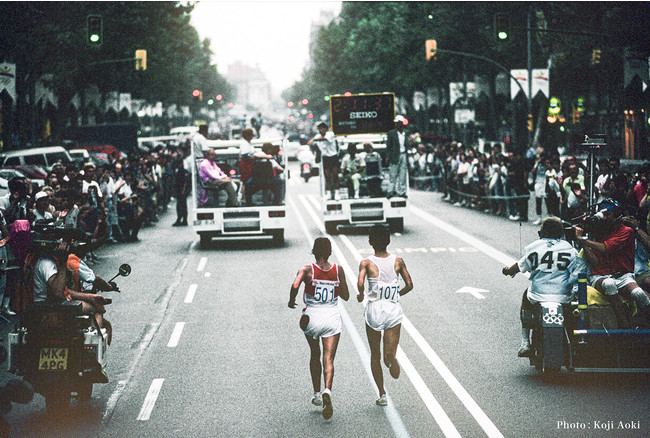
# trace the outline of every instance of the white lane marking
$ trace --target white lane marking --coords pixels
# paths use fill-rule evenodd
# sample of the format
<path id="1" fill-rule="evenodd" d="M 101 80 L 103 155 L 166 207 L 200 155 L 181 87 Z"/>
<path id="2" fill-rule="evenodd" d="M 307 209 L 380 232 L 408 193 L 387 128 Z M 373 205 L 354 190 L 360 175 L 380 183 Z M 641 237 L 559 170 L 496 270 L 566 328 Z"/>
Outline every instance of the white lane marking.
<path id="1" fill-rule="evenodd" d="M 406 373 L 431 414 L 442 430 L 446 437 L 462 437 L 439 403 L 435 398 L 429 389 L 426 384 L 399 345 L 396 357 L 402 369 Z"/>
<path id="2" fill-rule="evenodd" d="M 128 371 L 127 378 L 120 381 L 116 388 L 110 396 L 105 407 L 101 422 L 104 425 L 108 423 L 112 417 L 114 410 L 121 396 L 125 391 L 127 386 L 132 380 L 136 372 L 139 368 L 139 365 L 148 345 L 160 326 L 160 322 L 149 325 L 152 327 L 139 346 L 134 360 L 132 361 Z M 176 288 L 181 283 L 182 273 L 188 263 L 189 255 L 184 257 L 179 265 L 175 270 L 173 280 L 162 298 L 162 305 L 160 308 L 159 314 L 154 316 L 161 322 L 164 317 L 170 300 Z"/>
<path id="3" fill-rule="evenodd" d="M 501 433 L 450 371 L 415 327 L 413 326 L 405 315 L 403 319 L 402 325 L 426 355 L 430 362 L 480 425 L 489 437 L 504 437 Z M 502 258 L 500 261 L 510 264 L 514 263 L 513 259 L 484 243 L 479 241 L 471 236 L 457 230 L 469 238 L 466 242 L 476 247 L 487 254 L 490 253 Z M 350 240 L 345 235 L 338 235 L 352 254 L 358 263 L 362 258 Z M 445 223 L 427 214 L 431 219 L 435 219 L 436 223 Z M 411 206 L 412 209 L 416 207 Z"/>
<path id="4" fill-rule="evenodd" d="M 370 355 L 365 343 L 353 323 L 342 301 L 343 300 L 339 300 L 339 307 L 342 319 L 348 333 L 351 338 L 363 364 L 365 371 L 373 388 L 375 385 L 370 366 Z M 396 437 L 401 438 L 409 438 L 410 436 L 387 390 L 386 395 L 389 404 L 384 408 L 384 412 L 391 426 Z M 314 239 L 307 227 L 300 213 L 294 204 L 290 202 L 292 208 L 296 213 L 296 217 L 298 218 L 309 245 L 313 243 Z M 345 271 L 352 272 L 336 243 L 332 239 L 332 244 L 337 254 L 337 258 Z M 325 231 L 321 221 L 316 217 L 315 223 L 324 235 Z M 299 195 L 301 201 L 309 213 L 313 213 L 306 203 L 304 199 L 303 195 Z M 356 287 L 350 287 L 350 282 L 353 282 L 353 277 L 348 277 L 349 288 L 354 291 Z"/>
<path id="5" fill-rule="evenodd" d="M 144 421 L 149 420 L 152 411 L 155 405 L 156 401 L 161 389 L 163 383 L 165 379 L 161 378 L 153 380 L 148 391 L 139 414 L 136 420 Z"/>
<path id="6" fill-rule="evenodd" d="M 405 315 L 402 324 L 406 329 L 409 334 L 426 356 L 437 371 L 483 429 L 489 437 L 495 437 L 504 438 L 499 430 L 473 399 L 438 356 L 428 343 Z"/>
<path id="7" fill-rule="evenodd" d="M 197 272 L 199 272 L 203 271 L 207 263 L 207 257 L 201 257 L 201 258 L 197 267 Z"/>
<path id="8" fill-rule="evenodd" d="M 185 322 L 178 322 L 175 326 L 172 333 L 169 341 L 167 347 L 171 348 L 175 348 L 178 344 L 180 339 L 180 337 L 184 328 Z"/>
<path id="9" fill-rule="evenodd" d="M 193 300 L 198 287 L 198 285 L 196 284 L 191 284 L 188 289 L 186 296 L 184 300 L 184 303 L 192 303 Z"/>
<path id="10" fill-rule="evenodd" d="M 410 210 L 423 219 L 448 233 L 453 235 L 479 250 L 494 259 L 508 266 L 512 265 L 516 260 L 472 236 L 424 211 L 410 204 Z"/>

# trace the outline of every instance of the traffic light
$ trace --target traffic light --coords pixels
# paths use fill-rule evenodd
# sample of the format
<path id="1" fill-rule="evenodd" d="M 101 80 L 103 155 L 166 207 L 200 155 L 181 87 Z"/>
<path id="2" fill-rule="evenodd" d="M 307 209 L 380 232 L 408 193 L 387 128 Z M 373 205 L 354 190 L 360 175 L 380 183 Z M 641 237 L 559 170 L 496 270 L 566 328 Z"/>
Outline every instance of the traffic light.
<path id="1" fill-rule="evenodd" d="M 98 47 L 102 45 L 103 39 L 102 19 L 101 15 L 87 15 L 87 42 L 89 46 Z"/>
<path id="2" fill-rule="evenodd" d="M 135 53 L 135 70 L 137 71 L 142 70 L 142 71 L 146 70 L 147 66 L 147 54 L 146 50 L 136 50 Z"/>
<path id="3" fill-rule="evenodd" d="M 495 36 L 497 41 L 504 41 L 508 39 L 510 30 L 509 17 L 506 13 L 498 13 L 494 15 L 494 28 Z"/>
<path id="4" fill-rule="evenodd" d="M 426 60 L 433 58 L 435 59 L 435 57 L 437 53 L 437 41 L 432 39 L 428 40 L 427 39 L 425 45 L 426 51 Z"/>
<path id="5" fill-rule="evenodd" d="M 595 65 L 600 64 L 601 56 L 601 50 L 599 49 L 593 49 L 592 52 L 592 65 Z"/>
<path id="6" fill-rule="evenodd" d="M 192 93 L 192 95 L 194 99 L 195 102 L 202 101 L 202 92 L 198 89 L 194 89 Z"/>
<path id="7" fill-rule="evenodd" d="M 527 119 L 527 127 L 528 131 L 533 131 L 533 116 L 532 114 L 528 114 Z"/>

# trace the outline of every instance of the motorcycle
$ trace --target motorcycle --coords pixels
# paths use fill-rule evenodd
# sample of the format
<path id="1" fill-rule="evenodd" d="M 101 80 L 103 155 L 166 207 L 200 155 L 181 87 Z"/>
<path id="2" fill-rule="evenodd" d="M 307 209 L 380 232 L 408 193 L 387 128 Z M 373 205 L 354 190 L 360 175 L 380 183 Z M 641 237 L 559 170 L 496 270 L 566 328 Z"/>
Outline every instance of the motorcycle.
<path id="1" fill-rule="evenodd" d="M 536 305 L 532 311 L 521 313 L 525 328 L 532 328 L 530 364 L 546 376 L 552 376 L 558 373 L 563 366 L 571 372 L 650 372 L 650 330 L 641 328 L 618 329 L 613 311 L 607 307 L 589 306 L 587 299 L 587 277 L 582 273 L 578 279 L 577 301 L 566 304 L 543 302 Z M 612 314 L 607 316 L 607 310 Z"/>
<path id="2" fill-rule="evenodd" d="M 301 146 L 298 156 L 301 171 L 300 175 L 307 183 L 311 177 L 318 174 L 318 168 L 315 164 L 315 157 L 309 146 Z"/>
<path id="3" fill-rule="evenodd" d="M 8 367 L 10 372 L 23 378 L 33 386 L 34 390 L 45 397 L 47 414 L 57 414 L 68 408 L 72 397 L 84 402 L 91 398 L 94 383 L 107 383 L 106 366 L 106 354 L 107 346 L 106 329 L 99 327 L 94 316 L 81 314 L 82 304 L 74 301 L 46 300 L 45 302 L 35 303 L 27 308 L 16 327 L 8 336 Z M 116 275 L 109 282 L 118 293 L 120 289 L 112 281 L 119 276 L 127 277 L 131 272 L 131 267 L 127 264 L 123 264 Z M 105 298 L 105 304 L 110 304 L 113 300 Z"/>

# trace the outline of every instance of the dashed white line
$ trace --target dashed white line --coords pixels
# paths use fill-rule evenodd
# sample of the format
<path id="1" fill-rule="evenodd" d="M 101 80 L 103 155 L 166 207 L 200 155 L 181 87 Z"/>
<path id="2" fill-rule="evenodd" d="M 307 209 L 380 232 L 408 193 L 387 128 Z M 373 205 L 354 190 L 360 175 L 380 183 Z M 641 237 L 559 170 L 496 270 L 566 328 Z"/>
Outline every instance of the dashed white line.
<path id="1" fill-rule="evenodd" d="M 198 285 L 196 284 L 191 284 L 189 287 L 186 295 L 184 301 L 187 304 L 192 303 L 193 300 L 198 287 Z"/>
<path id="2" fill-rule="evenodd" d="M 177 323 L 176 323 L 169 341 L 167 346 L 170 348 L 174 348 L 178 345 L 185 323 L 183 322 L 179 322 Z"/>
<path id="3" fill-rule="evenodd" d="M 207 263 L 207 257 L 201 257 L 201 258 L 197 267 L 197 272 L 200 272 L 204 270 Z"/>
<path id="4" fill-rule="evenodd" d="M 145 421 L 149 420 L 152 411 L 154 407 L 161 389 L 163 383 L 165 379 L 161 378 L 153 380 L 143 403 L 143 405 L 137 418 L 137 420 L 141 421 Z"/>

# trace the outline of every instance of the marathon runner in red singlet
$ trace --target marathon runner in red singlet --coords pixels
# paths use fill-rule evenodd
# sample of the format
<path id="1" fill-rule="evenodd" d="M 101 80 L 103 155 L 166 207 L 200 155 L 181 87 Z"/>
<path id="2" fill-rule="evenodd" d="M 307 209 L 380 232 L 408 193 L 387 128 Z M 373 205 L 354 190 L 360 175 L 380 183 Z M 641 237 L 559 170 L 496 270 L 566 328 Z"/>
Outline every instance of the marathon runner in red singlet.
<path id="1" fill-rule="evenodd" d="M 314 393 L 311 403 L 318 406 L 323 405 L 322 414 L 325 419 L 331 418 L 333 411 L 331 399 L 331 393 L 334 370 L 333 363 L 339 341 L 342 324 L 338 304 L 339 297 L 347 301 L 349 297 L 349 293 L 343 269 L 335 264 L 330 263 L 328 259 L 331 254 L 331 242 L 326 238 L 322 237 L 315 240 L 312 251 L 316 259 L 316 263 L 305 265 L 300 268 L 291 288 L 288 306 L 294 309 L 296 305 L 296 297 L 301 284 L 305 284 L 303 298 L 305 304 L 300 321 L 300 327 L 304 333 L 311 351 L 310 364 L 310 370 Z M 323 374 L 325 383 L 325 389 L 321 394 L 321 374 Z M 322 341 L 323 348 L 322 367 L 319 337 Z"/>
<path id="2" fill-rule="evenodd" d="M 390 233 L 387 227 L 380 225 L 374 225 L 369 232 L 369 243 L 374 248 L 375 254 L 364 259 L 360 263 L 357 287 L 359 292 L 357 296 L 358 301 L 362 302 L 366 299 L 364 315 L 366 324 L 366 331 L 371 353 L 371 370 L 379 392 L 379 397 L 376 401 L 376 405 L 387 406 L 387 399 L 383 379 L 383 371 L 381 365 L 381 352 L 382 330 L 383 336 L 384 352 L 383 356 L 384 362 L 393 378 L 397 379 L 401 371 L 396 356 L 403 314 L 399 298 L 414 288 L 410 275 L 402 258 L 388 253 L 387 246 L 390 242 Z M 402 277 L 405 285 L 401 289 L 398 275 Z M 367 277 L 368 283 L 368 290 L 364 293 L 364 283 Z"/>

